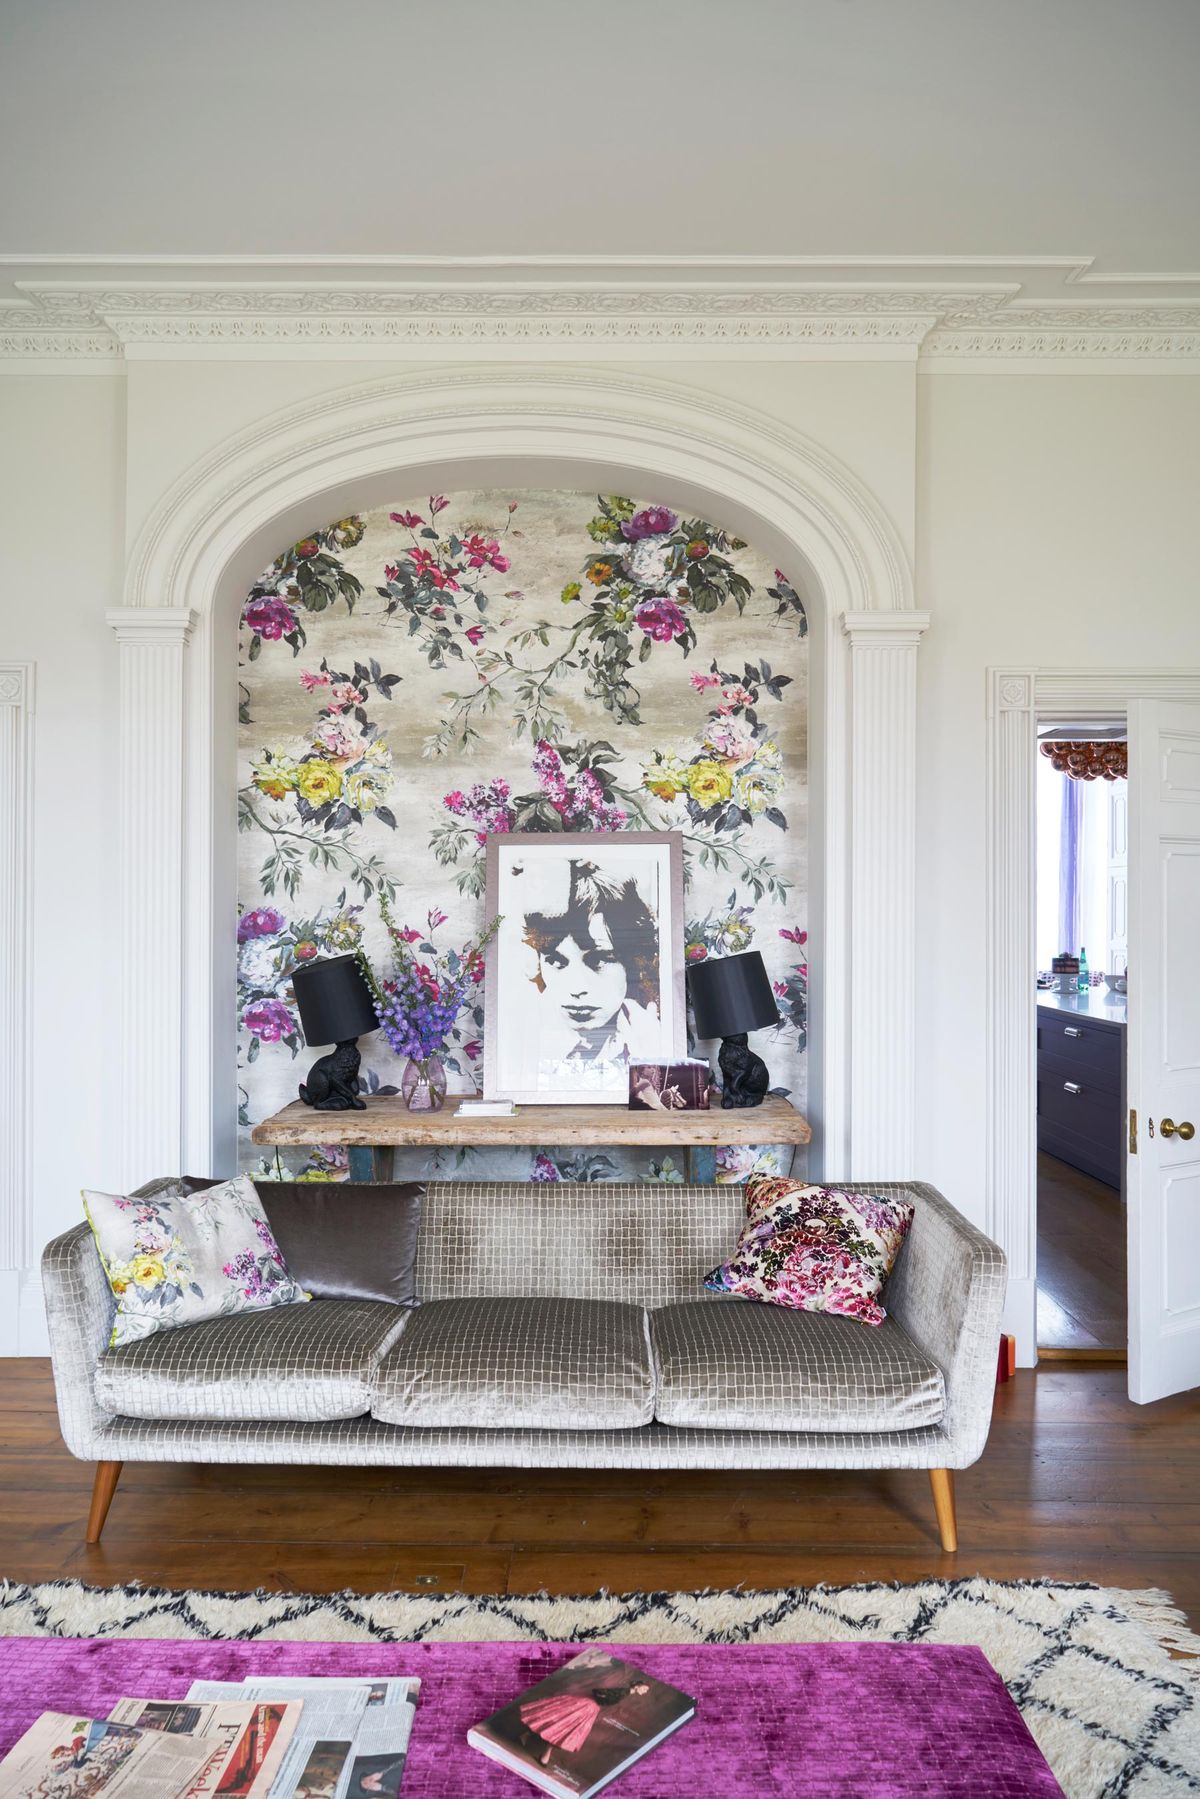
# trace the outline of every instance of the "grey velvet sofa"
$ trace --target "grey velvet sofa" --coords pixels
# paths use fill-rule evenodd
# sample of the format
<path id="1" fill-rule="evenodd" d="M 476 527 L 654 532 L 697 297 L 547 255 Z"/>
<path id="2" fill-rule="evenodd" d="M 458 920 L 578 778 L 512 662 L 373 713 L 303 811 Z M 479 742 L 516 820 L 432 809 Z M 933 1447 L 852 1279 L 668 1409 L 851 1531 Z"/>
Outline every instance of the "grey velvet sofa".
<path id="1" fill-rule="evenodd" d="M 124 1461 L 535 1466 L 618 1468 L 928 1468 L 943 1548 L 956 1548 L 953 1473 L 979 1458 L 989 1432 L 1005 1276 L 1003 1253 L 929 1185 L 846 1183 L 911 1199 L 916 1219 L 884 1293 L 888 1319 L 881 1328 L 704 1293 L 702 1277 L 732 1251 L 744 1211 L 740 1187 L 432 1182 L 421 1205 L 414 1309 L 377 1300 L 327 1299 L 195 1324 L 110 1350 L 113 1301 L 88 1225 L 79 1225 L 47 1245 L 42 1266 L 60 1423 L 69 1450 L 98 1465 L 87 1541 L 97 1541 Z"/>

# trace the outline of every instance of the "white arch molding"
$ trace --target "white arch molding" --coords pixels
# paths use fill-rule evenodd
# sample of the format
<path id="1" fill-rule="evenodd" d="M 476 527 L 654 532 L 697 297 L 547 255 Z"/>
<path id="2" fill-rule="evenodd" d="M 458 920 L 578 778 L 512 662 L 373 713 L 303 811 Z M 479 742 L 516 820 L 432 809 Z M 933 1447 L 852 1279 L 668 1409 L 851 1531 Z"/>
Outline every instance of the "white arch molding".
<path id="1" fill-rule="evenodd" d="M 121 1172 L 132 1183 L 165 1170 L 220 1171 L 232 1166 L 236 1081 L 233 958 L 228 947 L 235 902 L 235 620 L 245 590 L 283 545 L 322 519 L 377 505 L 406 491 L 494 484 L 646 489 L 722 519 L 801 576 L 813 612 L 810 705 L 810 1094 L 816 1171 L 862 1178 L 907 1176 L 913 1171 L 914 836 L 916 649 L 929 618 L 915 609 L 905 550 L 877 501 L 833 456 L 776 420 L 685 386 L 603 371 L 476 369 L 394 377 L 337 391 L 266 418 L 190 469 L 156 507 L 130 559 L 124 607 L 109 614 L 121 646 L 121 813 L 124 938 L 123 1088 L 135 1098 L 122 1119 Z"/>

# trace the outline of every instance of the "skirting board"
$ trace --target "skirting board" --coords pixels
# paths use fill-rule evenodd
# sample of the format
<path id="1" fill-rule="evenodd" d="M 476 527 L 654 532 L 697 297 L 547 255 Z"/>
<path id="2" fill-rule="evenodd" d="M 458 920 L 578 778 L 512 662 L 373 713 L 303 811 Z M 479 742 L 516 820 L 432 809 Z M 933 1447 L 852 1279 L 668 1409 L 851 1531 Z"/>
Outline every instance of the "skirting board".
<path id="1" fill-rule="evenodd" d="M 1002 1333 L 1010 1334 L 1016 1338 L 1018 1368 L 1034 1368 L 1037 1364 L 1037 1288 L 1036 1279 L 1009 1278 L 1001 1326 Z"/>

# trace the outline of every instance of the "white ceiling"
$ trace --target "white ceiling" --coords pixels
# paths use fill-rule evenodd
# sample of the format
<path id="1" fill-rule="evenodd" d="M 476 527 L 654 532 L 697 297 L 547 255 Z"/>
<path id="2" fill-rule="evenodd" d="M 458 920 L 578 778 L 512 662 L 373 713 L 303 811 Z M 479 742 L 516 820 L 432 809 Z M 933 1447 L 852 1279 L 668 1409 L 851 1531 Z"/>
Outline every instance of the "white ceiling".
<path id="1" fill-rule="evenodd" d="M 554 256 L 962 256 L 1085 261 L 1128 301 L 1167 299 L 1181 284 L 1123 277 L 1200 276 L 1200 0 L 722 0 L 200 0 L 0 0 L 0 251 L 14 276 L 53 253 L 66 257 Z"/>

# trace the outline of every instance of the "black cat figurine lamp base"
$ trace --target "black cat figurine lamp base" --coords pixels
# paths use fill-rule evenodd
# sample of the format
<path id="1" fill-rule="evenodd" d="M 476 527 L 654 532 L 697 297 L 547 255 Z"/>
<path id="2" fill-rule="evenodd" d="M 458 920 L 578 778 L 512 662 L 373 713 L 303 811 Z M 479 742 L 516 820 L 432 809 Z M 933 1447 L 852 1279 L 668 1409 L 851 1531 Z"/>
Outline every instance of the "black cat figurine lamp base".
<path id="1" fill-rule="evenodd" d="M 780 1021 L 774 993 L 760 952 L 752 951 L 690 965 L 686 973 L 697 1038 L 723 1038 L 717 1061 L 723 1080 L 722 1107 L 726 1109 L 760 1106 L 769 1089 L 769 1073 L 761 1057 L 748 1048 L 747 1032 L 775 1025 Z"/>
<path id="2" fill-rule="evenodd" d="M 334 1050 L 313 1062 L 306 1081 L 299 1086 L 299 1096 L 306 1104 L 321 1110 L 367 1109 L 359 1093 L 360 1054 L 356 1038 L 379 1027 L 370 990 L 353 953 L 304 964 L 295 970 L 292 983 L 307 1044 L 334 1043 Z"/>

